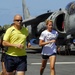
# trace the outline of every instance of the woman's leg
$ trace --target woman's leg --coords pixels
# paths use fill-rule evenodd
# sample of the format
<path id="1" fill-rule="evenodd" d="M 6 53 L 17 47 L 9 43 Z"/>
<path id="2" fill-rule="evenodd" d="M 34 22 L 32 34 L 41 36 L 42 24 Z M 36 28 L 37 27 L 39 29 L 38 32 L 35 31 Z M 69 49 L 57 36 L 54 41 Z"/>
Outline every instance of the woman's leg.
<path id="1" fill-rule="evenodd" d="M 51 70 L 50 75 L 55 75 L 55 67 L 56 55 L 53 55 L 49 57 L 50 63 L 50 72 Z"/>
<path id="2" fill-rule="evenodd" d="M 40 75 L 43 75 L 44 70 L 46 66 L 47 60 L 48 59 L 42 59 L 42 64 L 40 70 Z"/>

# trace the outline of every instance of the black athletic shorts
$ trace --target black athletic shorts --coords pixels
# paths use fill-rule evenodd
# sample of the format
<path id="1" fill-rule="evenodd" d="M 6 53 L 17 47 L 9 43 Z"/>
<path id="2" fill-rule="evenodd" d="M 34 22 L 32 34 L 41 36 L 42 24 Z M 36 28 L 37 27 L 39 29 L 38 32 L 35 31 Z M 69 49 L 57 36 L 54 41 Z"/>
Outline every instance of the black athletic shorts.
<path id="1" fill-rule="evenodd" d="M 50 56 L 56 55 L 56 53 L 54 53 L 50 55 L 42 55 L 42 58 L 45 59 L 49 59 Z"/>
<path id="2" fill-rule="evenodd" d="M 14 70 L 19 71 L 27 71 L 27 56 L 12 56 L 5 54 L 5 60 L 4 61 L 7 72 L 13 72 Z"/>

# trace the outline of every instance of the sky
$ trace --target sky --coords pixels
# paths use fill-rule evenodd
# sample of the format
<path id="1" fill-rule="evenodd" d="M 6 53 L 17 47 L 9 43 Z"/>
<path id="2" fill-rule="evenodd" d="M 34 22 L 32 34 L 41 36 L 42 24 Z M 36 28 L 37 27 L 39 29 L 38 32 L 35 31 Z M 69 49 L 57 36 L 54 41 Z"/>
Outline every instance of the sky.
<path id="1" fill-rule="evenodd" d="M 59 9 L 60 8 L 65 9 L 66 5 L 71 2 L 75 0 L 25 0 L 26 2 L 26 4 L 29 10 L 31 16 L 37 16 L 41 14 L 46 13 L 49 9 L 51 11 L 55 11 Z M 14 15 L 19 14 L 23 16 L 22 4 L 22 0 L 0 0 L 1 1 L 0 4 L 0 25 L 2 26 L 6 24 L 9 24 L 13 23 L 13 19 Z"/>

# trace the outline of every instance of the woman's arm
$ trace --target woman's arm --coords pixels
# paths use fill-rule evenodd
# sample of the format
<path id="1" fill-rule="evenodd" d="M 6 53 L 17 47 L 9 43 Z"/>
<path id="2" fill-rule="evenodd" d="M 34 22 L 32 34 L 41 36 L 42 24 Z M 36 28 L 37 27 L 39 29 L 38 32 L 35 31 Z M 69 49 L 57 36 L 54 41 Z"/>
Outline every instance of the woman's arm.
<path id="1" fill-rule="evenodd" d="M 57 40 L 52 40 L 45 42 L 43 40 L 39 40 L 39 45 L 42 46 L 43 46 L 50 43 L 55 43 L 56 41 Z"/>

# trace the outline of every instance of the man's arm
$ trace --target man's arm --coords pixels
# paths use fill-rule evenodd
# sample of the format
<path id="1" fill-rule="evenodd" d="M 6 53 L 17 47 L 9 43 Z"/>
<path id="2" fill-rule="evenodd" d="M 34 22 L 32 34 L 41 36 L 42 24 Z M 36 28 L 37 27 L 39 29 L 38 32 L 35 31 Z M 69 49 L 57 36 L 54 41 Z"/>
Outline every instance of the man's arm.
<path id="1" fill-rule="evenodd" d="M 10 47 L 20 48 L 21 49 L 25 47 L 21 44 L 12 44 L 7 41 L 4 41 L 2 42 L 3 46 L 9 47 L 12 46 Z"/>
<path id="2" fill-rule="evenodd" d="M 30 41 L 29 35 L 28 34 L 26 41 L 27 39 L 27 48 L 29 48 L 31 46 Z"/>

